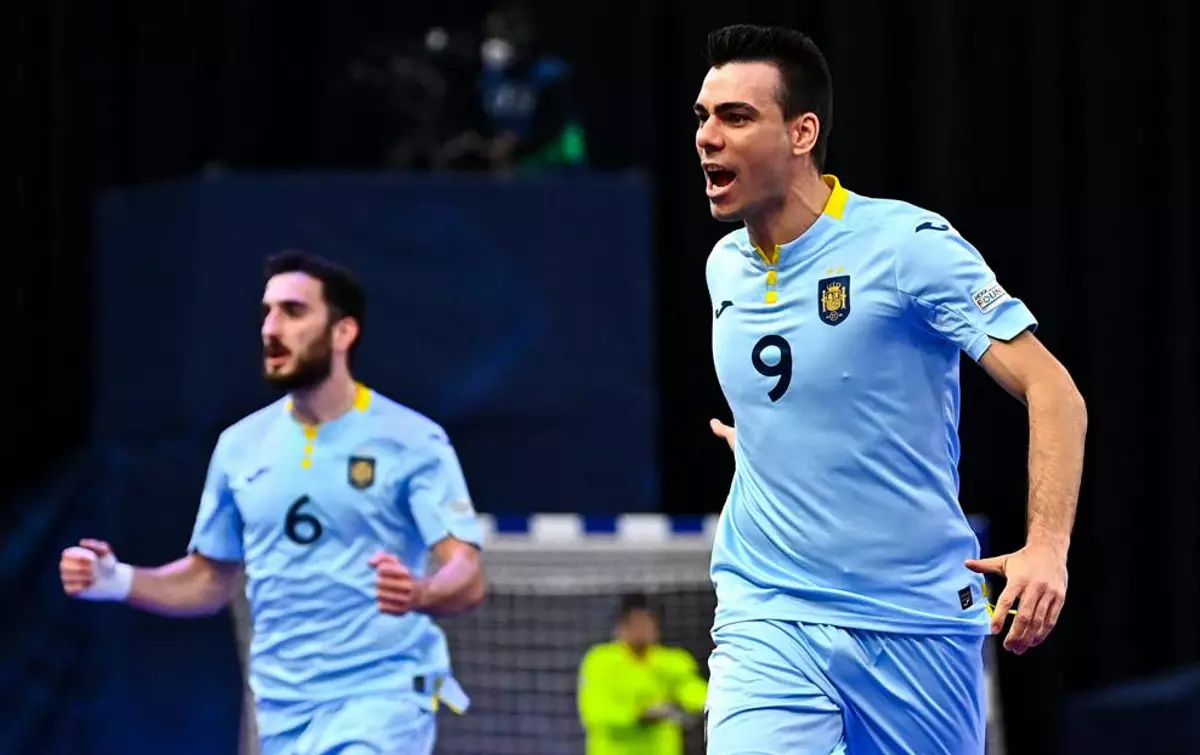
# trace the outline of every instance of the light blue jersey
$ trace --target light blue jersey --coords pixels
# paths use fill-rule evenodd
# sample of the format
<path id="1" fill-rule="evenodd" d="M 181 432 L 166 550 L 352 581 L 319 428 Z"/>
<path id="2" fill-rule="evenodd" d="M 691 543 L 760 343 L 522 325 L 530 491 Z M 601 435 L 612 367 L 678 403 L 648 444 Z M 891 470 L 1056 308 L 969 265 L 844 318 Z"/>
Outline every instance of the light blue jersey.
<path id="1" fill-rule="evenodd" d="M 719 241 L 708 260 L 707 279 L 714 310 L 713 348 L 716 371 L 734 418 L 736 474 L 720 522 L 711 561 L 718 600 L 715 627 L 750 619 L 800 622 L 883 632 L 982 636 L 989 632 L 982 577 L 967 570 L 962 562 L 979 556 L 977 541 L 958 501 L 959 354 L 980 360 L 993 339 L 1008 340 L 1037 325 L 1024 303 L 1006 294 L 980 255 L 944 218 L 903 202 L 868 198 L 849 192 L 829 175 L 832 195 L 824 212 L 800 238 L 766 255 L 753 247 L 744 228 Z"/>
<path id="2" fill-rule="evenodd" d="M 209 558 L 244 563 L 254 633 L 251 649 L 251 686 L 260 704 L 310 704 L 381 694 L 412 693 L 416 685 L 432 695 L 437 680 L 451 672 L 445 635 L 427 615 L 416 613 L 398 616 L 381 613 L 376 602 L 376 574 L 368 562 L 378 552 L 394 553 L 417 577 L 424 576 L 431 546 L 448 536 L 481 546 L 481 532 L 457 457 L 444 431 L 432 421 L 361 386 L 354 409 L 336 420 L 310 429 L 295 420 L 285 399 L 239 421 L 221 435 L 213 455 L 190 547 Z"/>

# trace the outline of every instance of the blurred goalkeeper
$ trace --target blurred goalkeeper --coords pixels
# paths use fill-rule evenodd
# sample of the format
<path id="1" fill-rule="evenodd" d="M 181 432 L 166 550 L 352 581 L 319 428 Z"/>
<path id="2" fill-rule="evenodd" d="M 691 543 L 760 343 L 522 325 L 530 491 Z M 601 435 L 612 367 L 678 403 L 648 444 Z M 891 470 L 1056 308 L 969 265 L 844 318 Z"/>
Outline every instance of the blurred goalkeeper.
<path id="1" fill-rule="evenodd" d="M 699 674 L 697 662 L 686 650 L 659 645 L 659 619 L 643 595 L 630 595 L 622 599 L 614 641 L 591 647 L 582 662 L 579 674 L 578 705 L 587 740 L 587 755 L 683 755 L 683 727 L 696 719 L 703 709 L 708 685 Z"/>
<path id="2" fill-rule="evenodd" d="M 187 556 L 159 568 L 135 568 L 118 561 L 108 543 L 89 539 L 63 552 L 60 569 L 66 593 L 85 600 L 120 601 L 156 614 L 181 617 L 213 614 L 226 605 L 241 585 L 243 567 L 253 627 L 250 674 L 262 755 L 368 754 L 431 755 L 438 707 L 464 711 L 468 700 L 451 675 L 446 639 L 432 617 L 470 609 L 483 598 L 484 580 L 479 553 L 481 534 L 456 455 L 444 431 L 430 420 L 355 382 L 348 366 L 364 325 L 365 294 L 350 271 L 309 254 L 287 253 L 268 260 L 261 323 L 265 378 L 286 396 L 223 431 L 214 449 Z M 425 571 L 431 553 L 437 567 Z"/>

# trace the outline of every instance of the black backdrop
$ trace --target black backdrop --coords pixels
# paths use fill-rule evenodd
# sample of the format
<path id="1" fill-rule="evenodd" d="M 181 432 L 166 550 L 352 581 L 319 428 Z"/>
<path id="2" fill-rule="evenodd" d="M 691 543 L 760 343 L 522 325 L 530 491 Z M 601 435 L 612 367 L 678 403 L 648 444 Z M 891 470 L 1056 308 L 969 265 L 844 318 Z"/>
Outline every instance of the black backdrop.
<path id="1" fill-rule="evenodd" d="M 673 514 L 716 510 L 732 471 L 727 452 L 707 434 L 706 419 L 725 411 L 711 365 L 703 257 L 723 229 L 707 218 L 691 140 L 690 104 L 703 74 L 703 37 L 709 28 L 732 21 L 789 22 L 812 33 L 832 61 L 836 92 L 830 166 L 853 191 L 906 199 L 944 212 L 984 252 L 1008 289 L 1026 300 L 1041 321 L 1040 335 L 1074 373 L 1091 409 L 1087 469 L 1071 559 L 1072 587 L 1061 625 L 1049 643 L 1023 659 L 1004 658 L 1001 669 L 1010 746 L 1019 753 L 1050 752 L 1063 695 L 1200 659 L 1200 580 L 1197 478 L 1195 206 L 1196 9 L 1186 0 L 1105 5 L 1077 0 L 976 4 L 935 1 L 822 2 L 664 2 L 643 5 L 579 4 L 544 16 L 545 43 L 574 62 L 596 164 L 604 168 L 649 167 L 657 181 L 657 286 L 665 508 Z M 440 15 L 392 2 L 333 3 L 276 4 L 223 1 L 161 4 L 29 0 L 11 6 L 4 26 L 10 143 L 6 181 L 12 367 L 7 371 L 21 452 L 5 470 L 6 493 L 45 474 L 87 433 L 89 194 L 98 188 L 192 173 L 215 161 L 237 167 L 320 167 L 339 162 L 329 147 L 363 126 L 330 107 L 329 81 L 353 47 L 373 30 L 475 19 L 482 2 L 441 3 Z M 1026 425 L 1022 409 L 969 365 L 965 370 L 963 497 L 967 509 L 991 516 L 996 549 L 1019 547 L 1023 534 Z M 23 514 L 10 504 L 3 511 L 6 528 Z"/>

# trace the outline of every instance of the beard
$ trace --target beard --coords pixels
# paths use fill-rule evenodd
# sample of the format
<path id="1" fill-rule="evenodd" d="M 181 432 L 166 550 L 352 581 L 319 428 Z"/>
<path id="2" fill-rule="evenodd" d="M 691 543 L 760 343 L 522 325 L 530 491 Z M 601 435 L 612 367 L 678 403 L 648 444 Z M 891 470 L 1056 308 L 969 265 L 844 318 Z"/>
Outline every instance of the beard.
<path id="1" fill-rule="evenodd" d="M 326 332 L 308 348 L 296 354 L 293 367 L 288 371 L 273 373 L 264 367 L 264 376 L 269 385 L 284 393 L 288 393 L 312 388 L 324 381 L 331 374 L 333 357 L 332 348 L 332 332 Z M 283 347 L 277 342 L 273 342 L 264 348 L 264 357 L 276 352 Z"/>

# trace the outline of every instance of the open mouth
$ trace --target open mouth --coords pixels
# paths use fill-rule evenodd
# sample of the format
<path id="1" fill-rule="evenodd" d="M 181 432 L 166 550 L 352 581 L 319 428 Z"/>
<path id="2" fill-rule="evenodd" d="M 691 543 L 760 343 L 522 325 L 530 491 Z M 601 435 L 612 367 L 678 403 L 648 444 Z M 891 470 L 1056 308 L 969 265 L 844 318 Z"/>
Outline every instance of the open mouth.
<path id="1" fill-rule="evenodd" d="M 291 353 L 281 344 L 275 343 L 270 343 L 264 350 L 264 355 L 266 363 L 272 367 L 279 367 L 285 365 Z"/>
<path id="2" fill-rule="evenodd" d="M 277 370 L 283 368 L 288 362 L 288 356 L 268 356 L 265 361 L 268 368 L 272 370 Z"/>
<path id="3" fill-rule="evenodd" d="M 707 192 L 710 197 L 714 197 L 724 193 L 736 180 L 737 176 L 735 172 L 721 166 L 715 165 L 705 165 L 704 169 L 707 181 Z"/>

